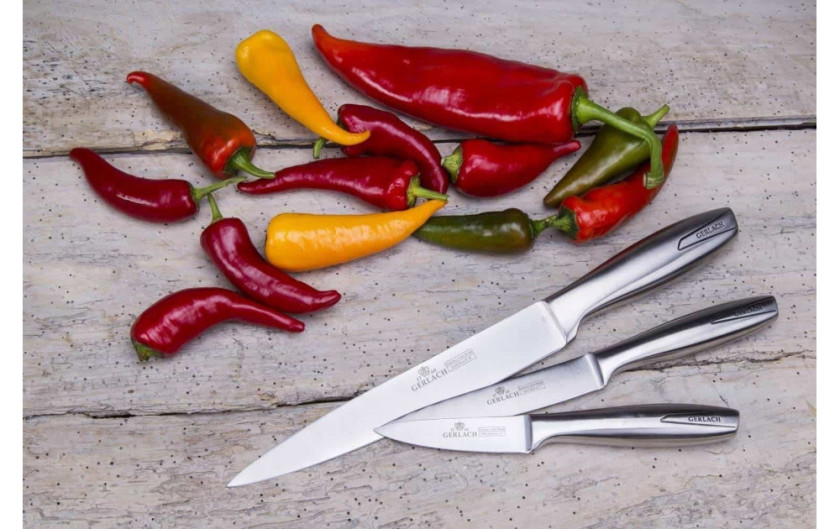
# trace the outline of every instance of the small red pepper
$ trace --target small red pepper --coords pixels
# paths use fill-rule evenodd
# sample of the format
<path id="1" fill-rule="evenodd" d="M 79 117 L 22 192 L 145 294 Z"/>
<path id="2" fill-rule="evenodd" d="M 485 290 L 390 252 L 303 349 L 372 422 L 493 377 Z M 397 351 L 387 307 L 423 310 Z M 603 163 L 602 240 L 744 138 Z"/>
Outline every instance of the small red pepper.
<path id="1" fill-rule="evenodd" d="M 574 140 L 558 145 L 535 144 L 501 145 L 478 139 L 463 141 L 452 154 L 443 159 L 442 165 L 449 173 L 456 188 L 464 194 L 477 197 L 495 197 L 511 192 L 531 182 L 551 165 L 557 159 L 580 149 L 580 143 Z"/>
<path id="2" fill-rule="evenodd" d="M 284 190 L 305 188 L 330 190 L 348 193 L 377 207 L 389 210 L 404 210 L 413 206 L 417 197 L 446 200 L 447 196 L 418 186 L 418 167 L 412 161 L 403 161 L 386 157 L 365 157 L 363 158 L 341 158 L 320 160 L 279 170 L 273 179 L 243 182 L 237 186 L 240 191 L 251 194 L 266 194 Z"/>
<path id="3" fill-rule="evenodd" d="M 629 177 L 616 183 L 594 188 L 580 196 L 570 196 L 561 201 L 559 216 L 550 224 L 560 230 L 576 242 L 584 242 L 604 235 L 640 211 L 653 200 L 663 186 L 648 190 L 644 185 L 644 176 L 649 167 L 646 163 L 636 169 Z M 662 161 L 666 179 L 670 172 L 677 154 L 679 138 L 677 126 L 672 124 L 667 128 L 663 141 Z"/>
<path id="4" fill-rule="evenodd" d="M 201 234 L 201 245 L 207 255 L 230 282 L 248 296 L 274 308 L 292 313 L 304 313 L 316 311 L 333 305 L 340 300 L 341 296 L 336 290 L 319 291 L 305 283 L 297 280 L 265 261 L 254 246 L 243 221 L 237 218 L 223 218 L 212 195 L 208 196 L 213 217 L 211 223 Z"/>
<path id="5" fill-rule="evenodd" d="M 222 111 L 169 83 L 151 74 L 139 70 L 126 75 L 126 83 L 137 83 L 144 88 L 159 110 L 182 131 L 188 145 L 217 178 L 233 176 L 240 170 L 261 178 L 270 178 L 274 175 L 257 167 L 250 161 L 257 143 L 251 130 L 236 116 Z"/>
<path id="6" fill-rule="evenodd" d="M 315 46 L 330 68 L 348 83 L 368 96 L 396 110 L 437 125 L 516 143 L 562 143 L 571 139 L 582 124 L 592 120 L 602 121 L 626 133 L 643 139 L 648 143 L 652 162 L 646 185 L 650 188 L 656 187 L 664 177 L 661 162 L 661 144 L 658 137 L 651 131 L 620 117 L 588 99 L 586 83 L 581 76 L 465 50 L 373 44 L 336 38 L 318 24 L 311 29 Z"/>
<path id="7" fill-rule="evenodd" d="M 232 183 L 243 182 L 245 178 L 233 178 L 202 188 L 194 188 L 188 181 L 177 179 L 147 179 L 134 176 L 124 172 L 111 165 L 90 149 L 82 148 L 73 148 L 70 153 L 70 157 L 80 164 L 88 182 L 97 194 L 110 205 L 126 214 L 139 219 L 156 222 L 177 222 L 191 217 L 199 210 L 199 202 L 203 197 L 216 190 Z"/>
<path id="8" fill-rule="evenodd" d="M 341 149 L 347 156 L 355 157 L 367 154 L 387 156 L 415 162 L 420 169 L 420 181 L 425 188 L 444 194 L 448 190 L 449 180 L 440 165 L 441 155 L 434 143 L 427 137 L 404 122 L 392 113 L 364 105 L 346 104 L 338 109 L 338 123 L 351 132 L 370 131 L 370 137 L 362 143 L 350 146 L 345 146 Z M 314 157 L 318 158 L 324 140 L 320 140 L 315 144 Z"/>
<path id="9" fill-rule="evenodd" d="M 181 347 L 210 327 L 228 320 L 237 320 L 293 332 L 303 332 L 304 323 L 280 312 L 251 300 L 227 289 L 209 287 L 185 289 L 171 294 L 161 299 L 145 310 L 135 321 L 131 329 L 130 336 L 139 359 L 144 362 L 152 357 L 167 357 L 175 355 Z"/>

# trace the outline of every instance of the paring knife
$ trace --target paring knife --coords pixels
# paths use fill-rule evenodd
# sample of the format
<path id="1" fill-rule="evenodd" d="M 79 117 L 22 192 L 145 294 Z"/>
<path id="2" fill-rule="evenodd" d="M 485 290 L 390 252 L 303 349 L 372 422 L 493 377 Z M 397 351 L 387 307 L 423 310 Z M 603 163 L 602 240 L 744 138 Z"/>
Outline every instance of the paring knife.
<path id="1" fill-rule="evenodd" d="M 398 441 L 418 446 L 461 451 L 499 453 L 531 453 L 546 442 L 558 442 L 641 447 L 648 446 L 682 446 L 720 441 L 734 436 L 739 426 L 739 412 L 733 409 L 699 405 L 665 405 L 642 405 L 572 412 L 498 417 L 435 419 L 391 423 L 376 429 L 379 434 Z"/>
<path id="2" fill-rule="evenodd" d="M 537 410 L 602 389 L 613 375 L 627 369 L 695 353 L 736 339 L 756 331 L 776 318 L 778 314 L 776 299 L 771 296 L 760 296 L 716 305 L 681 317 L 597 352 L 584 355 L 575 359 L 504 381 L 430 406 L 400 418 L 396 422 L 441 418 L 511 416 Z"/>
<path id="3" fill-rule="evenodd" d="M 246 468 L 229 483 L 229 487 L 262 481 L 314 465 L 364 446 L 382 438 L 373 429 L 421 408 L 500 381 L 558 351 L 573 339 L 583 318 L 658 287 L 688 271 L 734 238 L 737 232 L 737 222 L 730 208 L 721 208 L 693 216 L 666 227 L 631 246 L 567 287 L 542 301 L 537 302 L 342 405 L 290 437 Z"/>

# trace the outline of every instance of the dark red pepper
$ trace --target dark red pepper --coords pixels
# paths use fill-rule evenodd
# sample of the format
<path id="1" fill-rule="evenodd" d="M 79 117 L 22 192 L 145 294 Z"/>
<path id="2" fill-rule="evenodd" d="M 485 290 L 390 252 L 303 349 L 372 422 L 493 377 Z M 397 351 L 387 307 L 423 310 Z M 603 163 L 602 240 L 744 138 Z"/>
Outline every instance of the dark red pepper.
<path id="1" fill-rule="evenodd" d="M 331 69 L 351 85 L 372 98 L 401 112 L 432 123 L 497 139 L 521 143 L 562 143 L 571 139 L 581 125 L 591 120 L 599 120 L 627 133 L 644 139 L 649 145 L 653 165 L 645 185 L 650 188 L 657 186 L 664 177 L 661 164 L 661 145 L 656 134 L 618 116 L 588 99 L 586 83 L 581 76 L 465 50 L 373 44 L 340 39 L 331 35 L 319 24 L 311 28 L 315 46 Z"/>
<path id="2" fill-rule="evenodd" d="M 213 215 L 211 224 L 203 231 L 200 239 L 202 248 L 218 268 L 230 282 L 249 297 L 279 310 L 294 313 L 304 313 L 316 311 L 332 306 L 340 300 L 341 296 L 336 290 L 320 291 L 292 277 L 265 261 L 254 246 L 243 221 L 237 218 L 223 218 L 212 195 L 208 197 Z"/>
<path id="3" fill-rule="evenodd" d="M 345 146 L 341 149 L 348 156 L 355 157 L 367 154 L 387 156 L 415 162 L 420 170 L 420 181 L 425 188 L 444 194 L 448 190 L 449 180 L 440 165 L 441 153 L 430 139 L 404 122 L 392 113 L 364 105 L 346 104 L 338 109 L 338 123 L 351 132 L 370 131 L 370 137 L 362 143 L 351 146 Z M 320 140 L 315 144 L 314 155 L 317 159 L 324 141 Z"/>
<path id="4" fill-rule="evenodd" d="M 640 211 L 653 200 L 663 186 L 648 190 L 644 185 L 644 176 L 648 168 L 648 164 L 642 164 L 627 178 L 619 182 L 591 189 L 582 196 L 570 196 L 561 201 L 559 216 L 550 224 L 560 230 L 576 242 L 584 242 L 604 235 Z M 666 179 L 670 172 L 678 150 L 679 137 L 677 125 L 671 124 L 664 135 L 662 158 Z"/>
<path id="5" fill-rule="evenodd" d="M 168 357 L 176 354 L 181 347 L 210 327 L 228 320 L 236 320 L 279 329 L 291 332 L 303 332 L 304 323 L 294 318 L 244 297 L 227 289 L 210 287 L 185 289 L 171 294 L 161 299 L 145 310 L 135 321 L 129 334 L 139 359 L 145 361 L 153 357 Z"/>
<path id="6" fill-rule="evenodd" d="M 82 148 L 73 148 L 69 156 L 80 164 L 88 182 L 97 194 L 113 207 L 135 218 L 156 222 L 171 222 L 180 221 L 191 217 L 199 210 L 199 201 L 213 191 L 232 183 L 242 182 L 245 178 L 231 178 L 204 188 L 194 188 L 188 181 L 177 179 L 147 179 L 134 176 L 124 172 L 111 165 L 90 149 Z"/>
<path id="7" fill-rule="evenodd" d="M 475 139 L 462 142 L 452 154 L 443 159 L 442 165 L 450 175 L 454 186 L 464 194 L 477 197 L 494 197 L 511 192 L 531 182 L 551 165 L 557 159 L 580 149 L 580 143 L 574 140 L 558 145 L 532 144 L 499 145 L 485 140 Z"/>
<path id="8" fill-rule="evenodd" d="M 240 170 L 261 178 L 270 178 L 274 175 L 257 167 L 250 161 L 257 143 L 252 132 L 238 117 L 222 111 L 169 83 L 151 74 L 139 70 L 128 74 L 125 80 L 129 83 L 137 83 L 144 88 L 162 114 L 168 118 L 184 134 L 187 144 L 218 179 L 233 176 Z"/>
<path id="9" fill-rule="evenodd" d="M 365 157 L 363 158 L 341 158 L 320 160 L 278 171 L 273 179 L 243 182 L 237 186 L 241 192 L 253 194 L 264 194 L 293 189 L 307 188 L 339 191 L 353 195 L 377 207 L 389 210 L 403 210 L 413 206 L 417 197 L 446 200 L 447 196 L 418 186 L 418 167 L 412 161 L 403 161 L 386 157 Z"/>

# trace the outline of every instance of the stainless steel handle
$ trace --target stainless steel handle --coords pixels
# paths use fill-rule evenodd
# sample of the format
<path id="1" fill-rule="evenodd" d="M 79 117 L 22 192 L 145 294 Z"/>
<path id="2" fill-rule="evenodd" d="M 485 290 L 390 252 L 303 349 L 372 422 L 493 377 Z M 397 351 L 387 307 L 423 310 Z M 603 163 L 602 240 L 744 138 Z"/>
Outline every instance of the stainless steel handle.
<path id="1" fill-rule="evenodd" d="M 653 446 L 680 446 L 715 442 L 734 436 L 739 426 L 739 412 L 735 409 L 701 405 L 679 404 L 662 404 L 620 407 L 552 414 L 530 415 L 532 438 L 530 448 L 535 451 L 541 444 L 548 442 L 559 442 L 642 447 Z"/>
<path id="2" fill-rule="evenodd" d="M 734 238 L 738 229 L 736 218 L 730 208 L 721 208 L 690 217 L 664 228 L 629 247 L 569 286 L 546 299 L 560 326 L 567 335 L 567 340 L 571 340 L 576 333 L 580 322 L 583 318 L 644 293 L 668 282 L 690 270 Z"/>
<path id="3" fill-rule="evenodd" d="M 604 383 L 614 374 L 626 369 L 649 363 L 670 359 L 690 354 L 731 341 L 753 332 L 775 319 L 779 313 L 774 296 L 760 296 L 717 305 L 686 315 L 592 354 L 600 367 Z"/>

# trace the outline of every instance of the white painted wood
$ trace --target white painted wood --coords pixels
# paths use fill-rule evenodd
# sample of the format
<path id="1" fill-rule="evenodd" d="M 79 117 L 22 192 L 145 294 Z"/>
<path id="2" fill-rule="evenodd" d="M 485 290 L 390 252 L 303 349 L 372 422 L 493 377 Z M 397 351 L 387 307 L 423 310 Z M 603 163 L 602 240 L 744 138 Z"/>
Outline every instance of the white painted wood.
<path id="1" fill-rule="evenodd" d="M 159 116 L 142 90 L 123 83 L 127 73 L 138 68 L 151 71 L 227 111 L 238 115 L 255 130 L 262 145 L 312 142 L 313 135 L 285 115 L 238 73 L 232 56 L 238 42 L 260 28 L 270 28 L 285 37 L 295 51 L 309 83 L 332 113 L 343 103 L 367 101 L 327 70 L 311 43 L 309 29 L 317 22 L 339 36 L 375 42 L 465 48 L 580 73 L 587 79 L 593 98 L 614 109 L 631 103 L 647 113 L 668 102 L 673 110 L 667 119 L 698 122 L 797 123 L 816 114 L 815 5 L 786 0 L 739 3 L 658 1 L 622 2 L 544 2 L 525 4 L 494 0 L 478 3 L 357 1 L 323 6 L 306 0 L 248 2 L 246 7 L 223 0 L 122 2 L 66 1 L 58 8 L 54 2 L 35 0 L 24 5 L 24 153 L 28 156 L 68 152 L 74 146 L 116 150 L 154 150 L 185 147 L 179 135 Z M 461 134 L 432 128 L 432 138 L 459 138 Z"/>
<path id="2" fill-rule="evenodd" d="M 734 406 L 742 411 L 742 427 L 734 439 L 718 444 L 678 449 L 639 449 L 548 444 L 533 455 L 489 455 L 445 452 L 381 441 L 322 465 L 272 481 L 228 490 L 223 485 L 258 455 L 336 405 L 326 404 L 241 413 L 94 419 L 75 414 L 26 420 L 24 434 L 23 522 L 30 527 L 420 527 L 550 527 L 814 527 L 816 462 L 814 396 L 815 361 L 809 354 L 796 354 L 774 361 L 727 361 L 621 374 L 604 392 L 574 401 L 566 409 L 594 408 L 618 403 L 691 402 Z"/>

